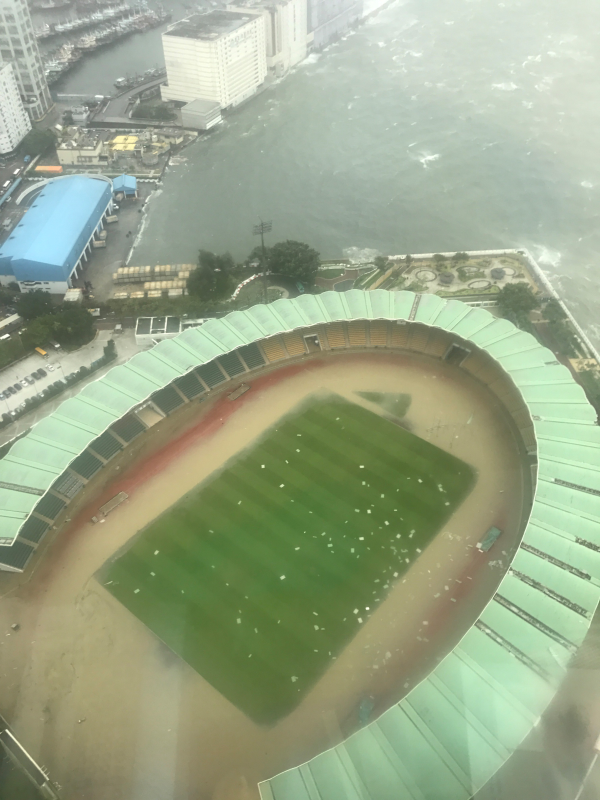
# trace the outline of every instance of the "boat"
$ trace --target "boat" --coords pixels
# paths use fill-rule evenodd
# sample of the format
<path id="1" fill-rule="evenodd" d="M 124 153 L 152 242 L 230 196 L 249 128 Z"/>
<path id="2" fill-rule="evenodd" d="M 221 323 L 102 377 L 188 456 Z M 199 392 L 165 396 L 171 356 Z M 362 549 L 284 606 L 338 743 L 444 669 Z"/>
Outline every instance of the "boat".
<path id="1" fill-rule="evenodd" d="M 86 51 L 90 51 L 96 49 L 98 45 L 97 40 L 95 36 L 91 34 L 87 34 L 80 38 L 76 43 L 76 47 L 81 50 Z"/>

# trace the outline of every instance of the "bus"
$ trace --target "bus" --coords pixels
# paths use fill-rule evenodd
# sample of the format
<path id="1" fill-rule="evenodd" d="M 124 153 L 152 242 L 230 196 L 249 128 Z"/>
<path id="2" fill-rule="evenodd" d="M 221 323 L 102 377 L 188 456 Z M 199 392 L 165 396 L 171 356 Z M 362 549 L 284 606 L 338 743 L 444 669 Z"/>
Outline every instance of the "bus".
<path id="1" fill-rule="evenodd" d="M 48 358 L 48 355 L 46 351 L 39 347 L 36 347 L 35 350 L 37 352 L 42 356 L 45 358 Z"/>

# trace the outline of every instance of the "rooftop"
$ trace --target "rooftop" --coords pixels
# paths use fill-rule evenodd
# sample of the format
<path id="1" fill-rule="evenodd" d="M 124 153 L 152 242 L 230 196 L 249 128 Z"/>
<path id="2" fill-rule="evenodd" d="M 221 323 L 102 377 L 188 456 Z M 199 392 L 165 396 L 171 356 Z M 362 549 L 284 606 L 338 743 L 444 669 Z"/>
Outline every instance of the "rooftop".
<path id="1" fill-rule="evenodd" d="M 175 24 L 167 30 L 165 35 L 205 40 L 212 40 L 232 32 L 255 17 L 241 12 L 223 11 L 213 11 L 207 14 L 195 14 Z"/>
<path id="2" fill-rule="evenodd" d="M 216 110 L 220 110 L 220 104 L 214 101 L 200 98 L 195 99 L 184 106 L 182 110 L 196 113 L 205 114 Z"/>
<path id="3" fill-rule="evenodd" d="M 0 264 L 10 262 L 34 262 L 40 264 L 62 266 L 69 263 L 78 240 L 89 227 L 93 230 L 100 218 L 111 196 L 111 187 L 107 180 L 81 176 L 71 176 L 52 181 L 43 188 L 12 233 L 0 249 Z"/>

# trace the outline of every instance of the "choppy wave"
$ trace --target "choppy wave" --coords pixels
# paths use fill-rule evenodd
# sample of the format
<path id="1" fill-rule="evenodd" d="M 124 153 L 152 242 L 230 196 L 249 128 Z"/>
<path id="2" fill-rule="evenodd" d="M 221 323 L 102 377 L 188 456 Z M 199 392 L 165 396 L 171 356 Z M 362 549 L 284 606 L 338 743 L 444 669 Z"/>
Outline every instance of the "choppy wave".
<path id="1" fill-rule="evenodd" d="M 543 267 L 551 267 L 555 269 L 560 265 L 562 256 L 560 252 L 552 248 L 550 248 L 544 245 L 533 245 L 532 250 L 534 257 L 539 265 Z"/>
<path id="2" fill-rule="evenodd" d="M 517 90 L 519 87 L 513 82 L 506 82 L 502 83 L 492 84 L 492 87 L 501 91 L 510 92 Z"/>
<path id="3" fill-rule="evenodd" d="M 371 248 L 360 248 L 356 246 L 353 246 L 343 249 L 343 254 L 345 258 L 349 259 L 351 263 L 355 264 L 369 262 L 373 260 L 378 255 L 382 255 L 379 250 Z"/>
<path id="4" fill-rule="evenodd" d="M 424 154 L 418 157 L 419 162 L 423 165 L 424 168 L 428 168 L 429 164 L 436 161 L 440 159 L 440 153 L 436 154 Z"/>

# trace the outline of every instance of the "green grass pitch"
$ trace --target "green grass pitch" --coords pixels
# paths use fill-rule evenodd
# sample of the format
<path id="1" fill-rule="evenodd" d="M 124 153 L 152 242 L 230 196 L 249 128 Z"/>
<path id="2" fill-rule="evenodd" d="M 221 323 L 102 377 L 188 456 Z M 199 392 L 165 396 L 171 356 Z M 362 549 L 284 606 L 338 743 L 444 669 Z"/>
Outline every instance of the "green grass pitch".
<path id="1" fill-rule="evenodd" d="M 471 489 L 475 474 L 467 464 L 378 415 L 334 395 L 312 397 L 284 418 L 241 454 L 150 524 L 103 573 L 102 579 L 111 593 L 231 702 L 256 721 L 267 725 L 288 714 L 357 632 Z"/>

